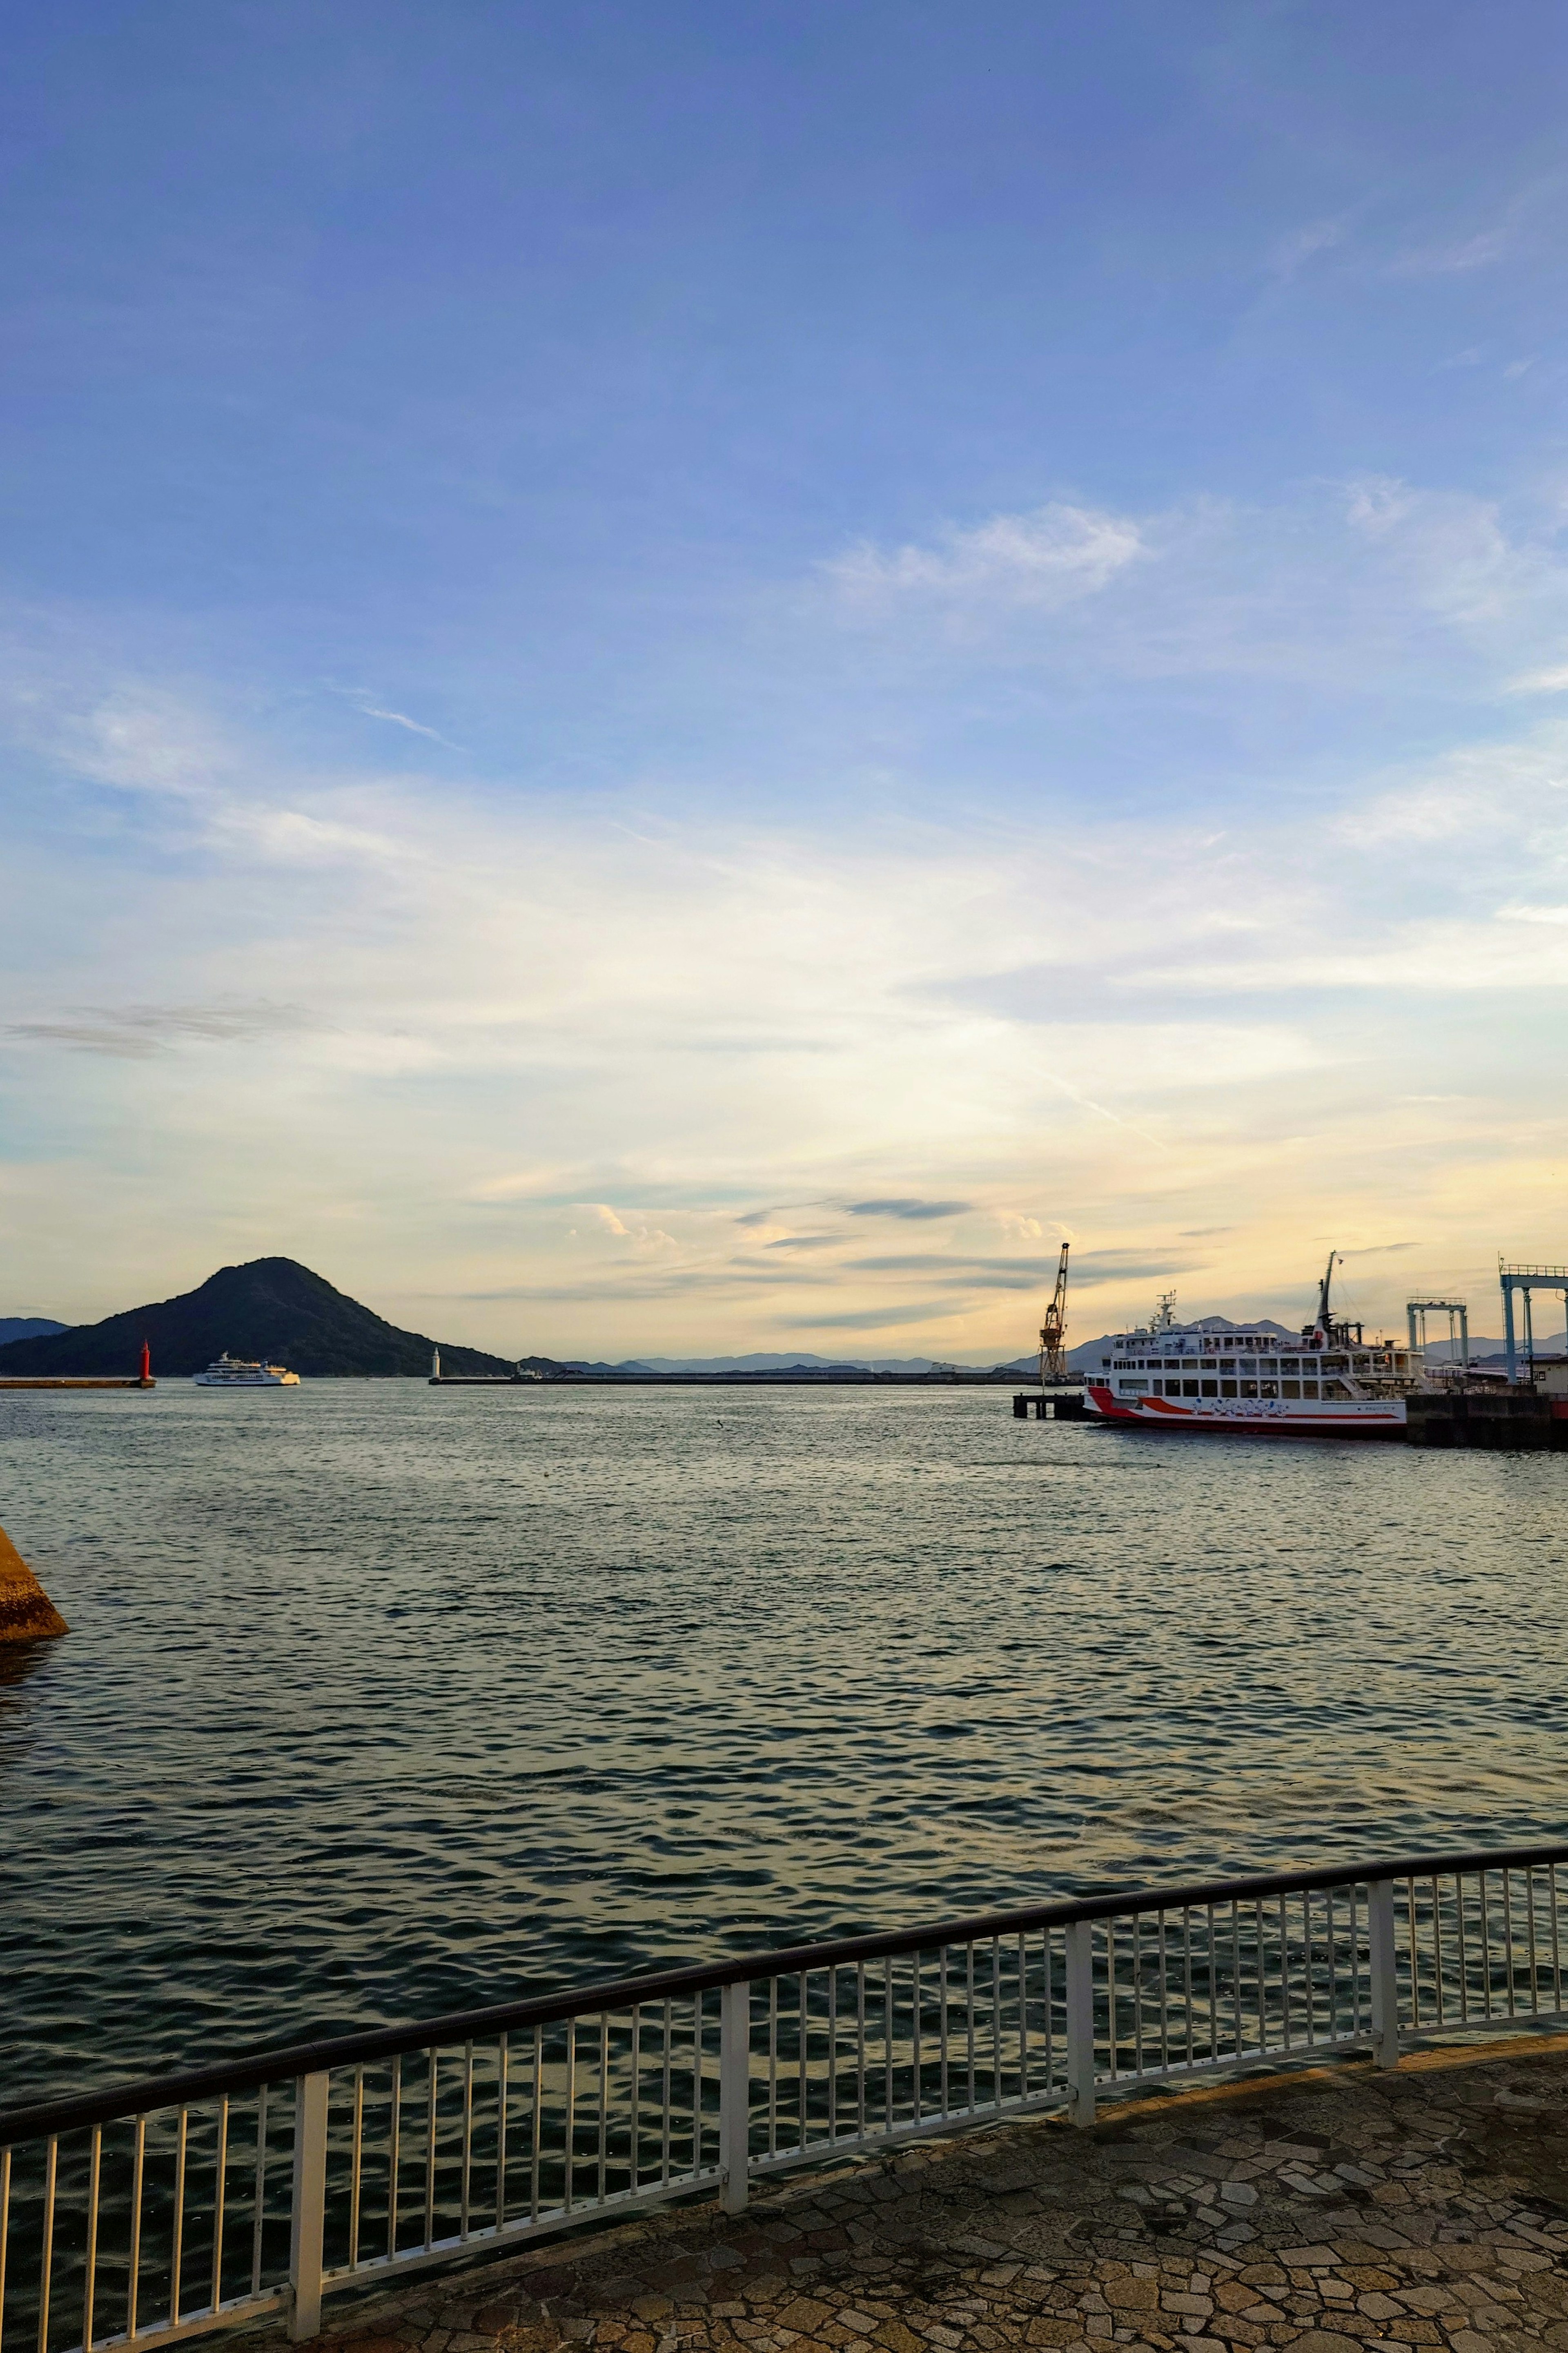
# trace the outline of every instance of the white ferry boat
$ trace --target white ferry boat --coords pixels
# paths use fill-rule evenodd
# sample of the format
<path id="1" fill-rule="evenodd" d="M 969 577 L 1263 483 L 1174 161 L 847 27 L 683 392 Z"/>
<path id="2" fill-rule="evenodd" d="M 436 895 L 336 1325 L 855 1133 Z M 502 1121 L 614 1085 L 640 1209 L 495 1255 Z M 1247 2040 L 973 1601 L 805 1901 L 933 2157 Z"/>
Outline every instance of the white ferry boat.
<path id="1" fill-rule="evenodd" d="M 300 1376 L 279 1366 L 258 1362 L 233 1359 L 226 1352 L 204 1371 L 193 1377 L 194 1385 L 218 1388 L 271 1388 L 299 1385 Z"/>
<path id="2" fill-rule="evenodd" d="M 1174 1320 L 1173 1293 L 1163 1297 L 1150 1325 L 1109 1336 L 1104 1356 L 1086 1376 L 1086 1398 L 1090 1412 L 1122 1425 L 1214 1432 L 1396 1439 L 1404 1437 L 1407 1395 L 1427 1386 L 1422 1351 L 1383 1339 L 1364 1340 L 1361 1324 L 1333 1321 L 1328 1299 L 1335 1257 L 1331 1254 L 1321 1285 L 1317 1318 L 1294 1339 L 1266 1322 L 1236 1326 L 1218 1317 L 1183 1325 Z"/>

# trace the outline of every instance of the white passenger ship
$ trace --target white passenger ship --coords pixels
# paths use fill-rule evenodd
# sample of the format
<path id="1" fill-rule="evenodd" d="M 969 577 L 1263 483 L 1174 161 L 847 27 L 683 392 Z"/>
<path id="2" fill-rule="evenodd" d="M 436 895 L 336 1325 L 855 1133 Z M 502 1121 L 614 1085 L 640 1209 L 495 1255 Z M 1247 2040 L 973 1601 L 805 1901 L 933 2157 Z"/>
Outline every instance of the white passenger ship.
<path id="1" fill-rule="evenodd" d="M 1426 1386 L 1422 1353 L 1384 1339 L 1364 1340 L 1361 1324 L 1332 1321 L 1329 1297 L 1334 1259 L 1331 1255 L 1321 1284 L 1317 1318 L 1294 1339 L 1264 1322 L 1236 1326 L 1217 1318 L 1182 1325 L 1173 1319 L 1173 1293 L 1164 1295 L 1150 1325 L 1110 1336 L 1102 1357 L 1085 1378 L 1089 1411 L 1117 1423 L 1204 1431 L 1398 1439 L 1405 1434 L 1406 1396 Z"/>
<path id="2" fill-rule="evenodd" d="M 300 1377 L 297 1373 L 276 1365 L 233 1359 L 225 1352 L 204 1371 L 193 1377 L 194 1385 L 220 1388 L 269 1388 L 299 1385 Z"/>

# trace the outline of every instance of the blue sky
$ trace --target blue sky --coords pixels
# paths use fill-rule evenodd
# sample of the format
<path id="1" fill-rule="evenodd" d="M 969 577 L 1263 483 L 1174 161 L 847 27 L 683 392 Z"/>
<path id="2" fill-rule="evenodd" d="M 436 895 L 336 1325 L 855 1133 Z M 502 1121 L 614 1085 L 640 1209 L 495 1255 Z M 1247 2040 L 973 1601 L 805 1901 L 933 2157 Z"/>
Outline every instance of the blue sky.
<path id="1" fill-rule="evenodd" d="M 5 88 L 0 696 L 6 742 L 0 1176 L 5 1310 L 89 1317 L 281 1249 L 406 1322 L 484 1343 L 595 1354 L 784 1346 L 984 1356 L 1026 1345 L 1058 1240 L 1075 1241 L 1095 1330 L 1174 1282 L 1184 1307 L 1295 1310 L 1331 1241 L 1372 1315 L 1438 1284 L 1488 1299 L 1495 1254 L 1563 1256 L 1566 560 L 1564 22 L 1546 5 L 1109 5 L 198 8 L 20 12 Z"/>

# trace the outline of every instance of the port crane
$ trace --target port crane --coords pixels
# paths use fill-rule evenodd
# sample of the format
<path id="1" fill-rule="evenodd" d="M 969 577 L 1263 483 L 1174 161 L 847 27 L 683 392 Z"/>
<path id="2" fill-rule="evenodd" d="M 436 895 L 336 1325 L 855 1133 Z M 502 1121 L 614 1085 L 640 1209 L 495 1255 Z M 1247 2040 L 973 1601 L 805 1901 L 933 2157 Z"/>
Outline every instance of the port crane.
<path id="1" fill-rule="evenodd" d="M 1060 1380 L 1067 1377 L 1066 1346 L 1066 1324 L 1069 1243 L 1062 1242 L 1054 1293 L 1046 1310 L 1040 1335 L 1039 1361 L 1039 1380 L 1043 1388 L 1048 1379 Z"/>

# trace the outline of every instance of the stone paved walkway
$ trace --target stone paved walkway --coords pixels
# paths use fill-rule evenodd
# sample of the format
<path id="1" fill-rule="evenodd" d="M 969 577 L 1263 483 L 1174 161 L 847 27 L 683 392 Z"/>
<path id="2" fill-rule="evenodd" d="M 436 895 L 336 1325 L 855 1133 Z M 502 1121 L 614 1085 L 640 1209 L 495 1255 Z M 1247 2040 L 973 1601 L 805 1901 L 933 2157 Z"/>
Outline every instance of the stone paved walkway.
<path id="1" fill-rule="evenodd" d="M 1111 2346 L 1198 2353 L 1270 2346 L 1313 2353 L 1448 2347 L 1455 2353 L 1520 2353 L 1543 2346 L 1568 2351 L 1568 2037 L 1545 2044 L 1420 2055 L 1389 2074 L 1359 2064 L 1110 2109 L 1089 2133 L 1051 2120 L 1013 2125 L 769 2187 L 742 2219 L 692 2207 L 427 2282 L 327 2317 L 331 2353 L 538 2353 L 566 2343 L 638 2353 L 863 2347 L 873 2353 L 984 2353 L 1010 2346 L 1107 2353 Z"/>

